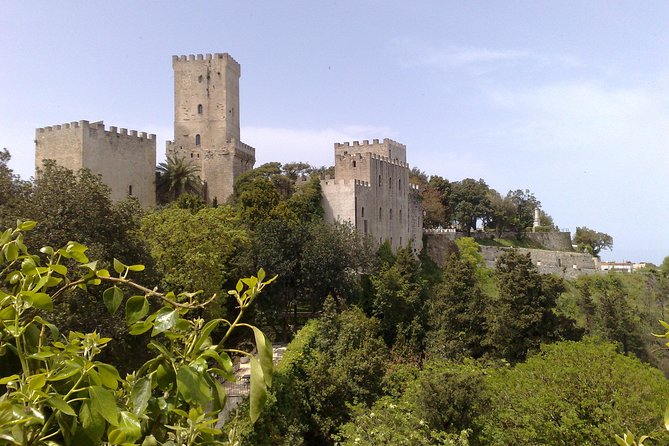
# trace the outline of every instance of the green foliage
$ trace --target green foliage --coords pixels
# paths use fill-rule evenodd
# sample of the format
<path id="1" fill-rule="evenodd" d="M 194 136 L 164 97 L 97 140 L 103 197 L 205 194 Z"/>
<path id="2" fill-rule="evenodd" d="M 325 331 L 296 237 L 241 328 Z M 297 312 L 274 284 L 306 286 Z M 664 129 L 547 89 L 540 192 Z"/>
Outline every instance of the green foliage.
<path id="1" fill-rule="evenodd" d="M 28 199 L 31 187 L 29 182 L 23 181 L 13 171 L 8 165 L 11 158 L 9 151 L 4 147 L 0 152 L 0 227 L 5 227 L 13 225 L 20 216 L 26 199 Z"/>
<path id="2" fill-rule="evenodd" d="M 414 257 L 410 248 L 400 248 L 397 252 L 397 256 L 394 264 L 384 266 L 379 273 L 371 278 L 375 291 L 375 296 L 373 302 L 373 314 L 380 320 L 382 332 L 387 344 L 405 348 L 409 354 L 420 355 L 425 330 L 424 309 L 427 298 L 427 282 L 421 277 L 420 264 Z"/>
<path id="3" fill-rule="evenodd" d="M 336 314 L 334 300 L 330 298 L 325 305 L 325 315 L 320 319 L 309 322 L 297 335 L 288 347 L 286 354 L 277 370 L 274 385 L 269 397 L 269 405 L 253 428 L 246 423 L 236 423 L 235 428 L 240 434 L 240 445 L 262 446 L 266 445 L 333 444 L 331 436 L 342 423 L 348 421 L 350 415 L 345 402 L 358 402 L 369 406 L 381 394 L 382 378 L 380 371 L 384 370 L 388 352 L 384 342 L 379 336 L 379 326 L 377 320 L 367 318 L 361 310 L 355 308 Z"/>
<path id="4" fill-rule="evenodd" d="M 431 446 L 436 445 L 459 446 L 468 446 L 467 434 L 451 435 L 436 431 L 428 423 L 413 412 L 411 406 L 403 401 L 398 401 L 390 397 L 383 397 L 376 402 L 371 409 L 361 405 L 352 406 L 352 420 L 342 426 L 339 433 L 334 437 L 341 446 L 367 445 L 372 446 Z"/>
<path id="5" fill-rule="evenodd" d="M 158 203 L 164 204 L 177 199 L 184 194 L 189 194 L 198 197 L 202 197 L 204 190 L 204 186 L 199 176 L 200 168 L 189 159 L 174 155 L 176 156 L 168 156 L 165 162 L 159 163 L 156 169 L 156 198 Z"/>
<path id="6" fill-rule="evenodd" d="M 642 363 L 637 359 L 617 353 L 614 345 L 590 341 L 578 342 L 567 341 L 542 347 L 541 353 L 510 369 L 499 369 L 491 373 L 487 390 L 492 403 L 485 417 L 485 445 L 518 445 L 611 444 L 615 434 L 628 430 L 636 432 L 655 432 L 651 435 L 661 444 L 666 444 L 669 439 L 661 421 L 669 385 L 660 371 Z"/>
<path id="7" fill-rule="evenodd" d="M 195 298 L 196 293 L 164 294 L 135 283 L 129 276 L 144 269 L 142 265 L 128 265 L 114 259 L 114 274 L 88 259 L 85 246 L 70 241 L 61 249 L 43 247 L 41 256 L 31 254 L 24 242 L 23 233 L 36 225 L 31 221 L 18 224 L 16 230 L 9 229 L 0 236 L 3 290 L 0 294 L 0 356 L 3 364 L 17 362 L 16 370 L 0 377 L 6 391 L 0 398 L 0 437 L 5 445 L 47 445 L 148 444 L 171 445 L 224 444 L 216 438 L 222 433 L 215 425 L 225 402 L 225 392 L 219 379 L 233 379 L 231 359 L 225 346 L 231 333 L 241 327 L 250 328 L 255 335 L 258 357 L 246 353 L 257 366 L 252 374 L 250 417 L 257 420 L 268 387 L 272 384 L 271 347 L 264 335 L 254 327 L 240 322 L 243 314 L 272 279 L 266 280 L 264 271 L 260 270 L 257 276 L 240 280 L 230 294 L 237 302 L 239 312 L 235 320 L 189 318 L 190 311 L 207 306 L 216 296 L 200 304 Z M 106 287 L 103 300 L 112 313 L 117 311 L 124 301 L 128 330 L 132 334 L 151 332 L 153 357 L 123 379 L 115 367 L 99 360 L 99 355 L 111 340 L 94 332 L 86 334 L 72 331 L 65 337 L 58 328 L 40 315 L 40 310 L 48 310 L 70 289 L 102 286 Z M 218 325 L 228 326 L 225 335 L 215 344 L 210 335 Z M 151 314 L 149 300 L 154 300 L 161 307 Z M 123 289 L 137 294 L 126 299 Z"/>
<path id="8" fill-rule="evenodd" d="M 471 360 L 459 363 L 437 359 L 426 362 L 416 380 L 410 385 L 405 393 L 404 398 L 411 403 L 414 414 L 424 420 L 432 429 L 453 434 L 457 434 L 463 431 L 468 431 L 477 437 L 481 430 L 478 420 L 479 416 L 487 411 L 489 400 L 484 392 L 485 386 L 485 369 Z"/>
<path id="9" fill-rule="evenodd" d="M 433 298 L 428 302 L 428 324 L 429 330 L 426 338 L 427 350 L 430 355 L 443 358 L 481 357 L 484 352 L 482 346 L 486 331 L 485 314 L 487 300 L 480 287 L 480 280 L 477 267 L 479 261 L 476 256 L 464 257 L 453 254 L 445 261 L 442 283 L 436 286 Z"/>
<path id="10" fill-rule="evenodd" d="M 222 289 L 236 276 L 241 272 L 236 260 L 248 243 L 248 234 L 241 224 L 234 210 L 228 206 L 220 206 L 216 208 L 203 208 L 196 212 L 176 207 L 170 207 L 154 211 L 143 218 L 141 224 L 141 235 L 148 245 L 162 279 L 161 286 L 165 289 L 178 293 L 188 290 L 202 290 L 205 296 L 220 294 Z"/>
<path id="11" fill-rule="evenodd" d="M 490 211 L 489 188 L 487 184 L 480 178 L 478 181 L 468 178 L 452 184 L 452 196 L 451 201 L 453 209 L 453 219 L 458 222 L 459 227 L 469 235 L 472 229 L 476 227 L 476 222 L 480 219 L 484 220 Z"/>
<path id="12" fill-rule="evenodd" d="M 586 252 L 594 256 L 599 256 L 600 251 L 603 249 L 612 249 L 613 243 L 613 239 L 610 235 L 590 229 L 586 227 L 577 227 L 574 235 L 573 242 L 574 244 L 578 245 L 578 249 L 583 252 Z"/>
<path id="13" fill-rule="evenodd" d="M 572 328 L 573 322 L 559 317 L 553 312 L 559 295 L 564 291 L 564 282 L 556 276 L 538 274 L 536 267 L 532 264 L 529 254 L 524 255 L 512 250 L 506 252 L 497 259 L 495 272 L 498 283 L 499 296 L 491 302 L 486 315 L 488 332 L 485 343 L 493 357 L 505 359 L 512 362 L 522 361 L 528 353 L 537 349 L 541 343 L 566 337 L 570 338 L 578 335 Z"/>

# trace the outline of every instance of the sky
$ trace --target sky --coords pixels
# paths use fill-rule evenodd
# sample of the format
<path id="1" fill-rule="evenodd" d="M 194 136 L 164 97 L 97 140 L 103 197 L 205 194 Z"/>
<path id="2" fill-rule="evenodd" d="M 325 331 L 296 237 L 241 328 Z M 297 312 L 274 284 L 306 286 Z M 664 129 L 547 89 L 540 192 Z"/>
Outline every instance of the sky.
<path id="1" fill-rule="evenodd" d="M 573 231 L 581 225 L 612 235 L 614 250 L 601 252 L 603 260 L 660 262 L 669 252 L 669 2 L 663 1 L 374 1 L 358 0 L 322 1 L 207 1 L 167 2 L 128 0 L 104 1 L 3 1 L 0 17 L 0 145 L 12 153 L 11 167 L 27 180 L 34 174 L 34 128 L 84 119 L 157 134 L 159 160 L 164 158 L 164 141 L 173 138 L 173 90 L 172 55 L 227 52 L 241 64 L 240 109 L 242 141 L 256 147 L 256 166 L 269 161 L 304 161 L 317 166 L 334 164 L 333 142 L 390 138 L 406 145 L 409 165 L 453 181 L 469 178 L 481 179 L 503 195 L 514 189 L 530 189 L 559 227 Z"/>

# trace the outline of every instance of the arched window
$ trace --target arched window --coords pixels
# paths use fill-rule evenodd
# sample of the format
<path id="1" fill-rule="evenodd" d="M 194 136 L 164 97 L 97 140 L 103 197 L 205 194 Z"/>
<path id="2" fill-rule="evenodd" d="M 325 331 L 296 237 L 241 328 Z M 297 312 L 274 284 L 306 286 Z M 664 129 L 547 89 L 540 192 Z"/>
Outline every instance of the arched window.
<path id="1" fill-rule="evenodd" d="M 356 160 L 352 161 L 352 167 L 354 167 L 355 169 L 356 165 L 356 161 L 354 161 Z"/>
<path id="2" fill-rule="evenodd" d="M 195 139 L 195 145 L 198 145 L 199 146 L 201 142 L 201 139 L 200 134 L 196 134 Z"/>
<path id="3" fill-rule="evenodd" d="M 380 174 L 378 177 L 378 186 L 381 187 L 382 185 L 382 177 Z"/>
<path id="4" fill-rule="evenodd" d="M 197 112 L 198 114 L 202 114 L 203 112 L 203 106 L 202 104 L 198 104 L 197 108 Z"/>
<path id="5" fill-rule="evenodd" d="M 131 196 L 132 196 L 132 185 L 129 185 L 128 188 L 128 195 Z"/>

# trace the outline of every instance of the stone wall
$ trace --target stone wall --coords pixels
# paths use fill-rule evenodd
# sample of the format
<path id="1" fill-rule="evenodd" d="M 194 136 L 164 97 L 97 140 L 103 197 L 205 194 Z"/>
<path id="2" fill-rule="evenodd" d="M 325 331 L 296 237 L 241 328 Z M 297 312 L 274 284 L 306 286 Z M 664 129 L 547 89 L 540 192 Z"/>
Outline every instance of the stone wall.
<path id="1" fill-rule="evenodd" d="M 516 248 L 520 253 L 529 253 L 533 262 L 541 273 L 553 273 L 568 278 L 573 278 L 583 274 L 592 274 L 599 271 L 598 259 L 586 254 L 574 252 L 534 249 Z M 464 235 L 463 233 L 445 232 L 441 233 L 426 233 L 425 237 L 427 253 L 438 265 L 443 265 L 445 261 L 445 255 L 448 249 L 448 245 Z M 481 252 L 488 266 L 493 268 L 496 258 L 509 248 L 480 246 Z"/>
<path id="2" fill-rule="evenodd" d="M 155 206 L 155 187 L 156 141 L 154 135 L 112 126 L 107 130 L 102 122 L 79 121 L 66 124 L 36 129 L 36 169 L 41 168 L 44 160 L 53 159 L 57 164 L 75 171 L 84 168 L 90 169 L 93 173 L 101 176 L 103 182 L 110 187 L 112 200 L 119 201 L 130 195 L 135 196 L 143 207 Z"/>

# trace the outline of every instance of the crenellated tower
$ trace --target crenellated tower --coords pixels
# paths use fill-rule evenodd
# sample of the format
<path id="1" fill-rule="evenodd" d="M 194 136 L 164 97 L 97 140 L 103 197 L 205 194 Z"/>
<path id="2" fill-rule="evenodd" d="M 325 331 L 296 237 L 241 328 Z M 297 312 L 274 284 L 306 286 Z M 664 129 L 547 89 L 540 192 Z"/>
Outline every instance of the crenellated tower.
<path id="1" fill-rule="evenodd" d="M 168 141 L 166 149 L 168 155 L 191 159 L 200 169 L 200 175 L 206 186 L 208 200 L 215 199 L 219 202 L 224 202 L 232 193 L 234 181 L 242 173 L 253 168 L 255 161 L 255 149 L 240 142 L 239 93 L 240 66 L 228 53 L 204 54 L 173 57 L 172 62 L 174 73 L 174 141 Z"/>

